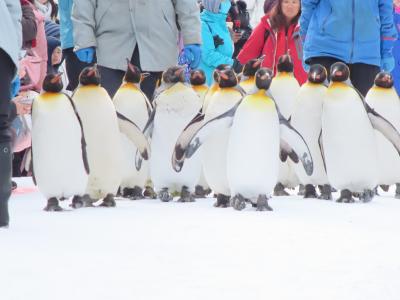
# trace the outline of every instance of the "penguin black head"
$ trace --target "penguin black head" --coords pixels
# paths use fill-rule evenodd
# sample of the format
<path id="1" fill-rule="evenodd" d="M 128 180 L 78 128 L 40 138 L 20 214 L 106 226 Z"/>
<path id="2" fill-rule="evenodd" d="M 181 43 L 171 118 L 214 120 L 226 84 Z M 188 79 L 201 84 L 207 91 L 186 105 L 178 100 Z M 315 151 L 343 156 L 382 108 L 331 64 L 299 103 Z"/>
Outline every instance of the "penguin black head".
<path id="1" fill-rule="evenodd" d="M 58 73 L 56 74 L 52 74 L 46 75 L 46 76 L 43 82 L 43 86 L 42 86 L 44 91 L 49 92 L 58 93 L 62 91 L 63 87 L 62 77 L 62 73 Z"/>
<path id="2" fill-rule="evenodd" d="M 391 74 L 387 72 L 379 72 L 375 78 L 374 82 L 376 86 L 383 88 L 392 88 L 394 84 L 394 82 L 393 78 Z"/>
<path id="3" fill-rule="evenodd" d="M 285 55 L 280 56 L 278 60 L 277 68 L 278 72 L 285 72 L 292 73 L 294 68 L 293 62 L 291 56 L 287 54 L 283 54 Z"/>
<path id="4" fill-rule="evenodd" d="M 171 83 L 174 84 L 180 82 L 184 83 L 185 81 L 185 71 L 184 66 L 175 66 L 168 68 L 164 73 L 163 71 L 162 78 L 163 82 L 167 83 Z"/>
<path id="5" fill-rule="evenodd" d="M 244 76 L 255 76 L 256 72 L 260 69 L 262 63 L 265 56 L 263 54 L 263 56 L 257 59 L 253 59 L 249 61 L 245 64 L 243 68 L 243 72 L 242 72 Z"/>
<path id="6" fill-rule="evenodd" d="M 324 83 L 327 78 L 327 71 L 324 66 L 323 66 L 319 64 L 315 64 L 311 66 L 309 71 L 308 74 L 308 81 L 314 83 Z"/>
<path id="7" fill-rule="evenodd" d="M 235 87 L 238 83 L 238 79 L 236 75 L 236 74 L 232 68 L 227 68 L 223 70 L 216 70 L 217 74 L 218 72 L 219 80 L 219 87 L 222 88 Z"/>
<path id="8" fill-rule="evenodd" d="M 127 70 L 125 74 L 124 79 L 125 82 L 134 83 L 140 83 L 143 77 L 142 78 L 142 74 L 139 68 L 131 63 L 129 60 L 130 59 L 127 59 L 127 63 L 128 65 Z"/>
<path id="9" fill-rule="evenodd" d="M 333 64 L 330 69 L 330 77 L 331 81 L 336 82 L 343 82 L 349 79 L 350 75 L 350 71 L 347 65 L 341 62 L 337 62 Z"/>
<path id="10" fill-rule="evenodd" d="M 83 85 L 100 85 L 100 75 L 96 65 L 92 66 L 91 66 L 84 68 L 80 74 L 79 79 L 80 84 Z"/>
<path id="11" fill-rule="evenodd" d="M 190 74 L 190 83 L 195 86 L 204 85 L 206 81 L 206 77 L 204 71 L 199 69 L 195 69 L 197 70 L 192 70 Z"/>
<path id="12" fill-rule="evenodd" d="M 221 64 L 217 66 L 213 73 L 213 78 L 216 83 L 219 83 L 219 75 L 218 71 L 220 71 L 231 68 L 231 66 L 227 64 Z"/>
<path id="13" fill-rule="evenodd" d="M 272 70 L 268 68 L 261 68 L 256 72 L 255 77 L 255 79 L 256 85 L 258 89 L 268 90 L 270 87 L 271 81 L 272 83 L 273 74 Z"/>

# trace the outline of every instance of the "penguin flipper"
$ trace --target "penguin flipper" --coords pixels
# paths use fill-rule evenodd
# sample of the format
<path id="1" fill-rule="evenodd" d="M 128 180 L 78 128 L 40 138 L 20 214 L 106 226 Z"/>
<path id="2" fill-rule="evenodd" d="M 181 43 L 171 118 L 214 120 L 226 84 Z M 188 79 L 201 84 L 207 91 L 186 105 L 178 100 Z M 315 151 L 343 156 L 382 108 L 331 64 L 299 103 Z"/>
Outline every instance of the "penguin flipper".
<path id="1" fill-rule="evenodd" d="M 325 158 L 323 145 L 322 134 L 322 130 L 321 130 L 318 141 L 320 151 L 324 167 L 326 174 L 327 172 L 326 163 Z"/>
<path id="2" fill-rule="evenodd" d="M 139 151 L 140 154 L 143 159 L 148 160 L 150 155 L 150 147 L 149 143 L 147 139 L 138 126 L 132 121 L 120 113 L 116 112 L 117 114 L 119 127 L 121 132 L 127 136 L 135 145 Z"/>
<path id="3" fill-rule="evenodd" d="M 278 111 L 279 115 L 280 127 L 280 133 L 281 139 L 280 143 L 281 149 L 281 153 L 280 157 L 289 156 L 293 162 L 297 163 L 301 161 L 307 175 L 311 176 L 313 172 L 313 160 L 308 146 L 304 139 L 301 135 Z"/>
<path id="4" fill-rule="evenodd" d="M 30 150 L 31 160 L 29 166 L 29 171 L 31 172 L 32 176 L 32 180 L 35 185 L 37 185 L 37 181 L 35 176 L 33 162 L 33 148 L 31 144 Z"/>

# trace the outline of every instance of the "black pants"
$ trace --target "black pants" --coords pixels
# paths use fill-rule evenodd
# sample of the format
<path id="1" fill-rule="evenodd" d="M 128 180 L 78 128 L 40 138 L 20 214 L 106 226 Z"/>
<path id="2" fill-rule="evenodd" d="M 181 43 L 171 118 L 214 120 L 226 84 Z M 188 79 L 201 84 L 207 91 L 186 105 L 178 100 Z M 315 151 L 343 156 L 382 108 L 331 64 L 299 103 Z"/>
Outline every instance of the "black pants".
<path id="1" fill-rule="evenodd" d="M 355 88 L 359 90 L 361 94 L 365 96 L 374 83 L 375 76 L 379 73 L 380 69 L 378 66 L 365 64 L 361 63 L 355 63 L 353 64 L 347 64 L 350 70 L 350 79 Z M 327 69 L 329 78 L 330 68 L 334 63 L 341 61 L 337 59 L 330 57 L 316 57 L 308 59 L 309 65 L 317 64 L 321 64 Z"/>
<path id="2" fill-rule="evenodd" d="M 122 82 L 125 72 L 120 70 L 108 68 L 103 66 L 99 66 L 99 69 L 101 77 L 101 84 L 107 91 L 112 98 L 120 86 Z M 161 79 L 162 72 L 148 72 L 151 74 L 142 81 L 140 86 L 143 92 L 145 93 L 149 100 L 153 100 L 152 99 L 157 83 L 157 81 Z M 138 47 L 136 45 L 130 62 L 141 69 Z"/>
<path id="3" fill-rule="evenodd" d="M 86 67 L 93 64 L 88 64 L 79 60 L 75 53 L 74 54 L 73 48 L 63 49 L 63 56 L 65 60 L 65 63 L 67 75 L 69 82 L 69 83 L 66 89 L 70 91 L 74 91 L 78 85 L 79 83 L 79 76 L 82 70 Z"/>

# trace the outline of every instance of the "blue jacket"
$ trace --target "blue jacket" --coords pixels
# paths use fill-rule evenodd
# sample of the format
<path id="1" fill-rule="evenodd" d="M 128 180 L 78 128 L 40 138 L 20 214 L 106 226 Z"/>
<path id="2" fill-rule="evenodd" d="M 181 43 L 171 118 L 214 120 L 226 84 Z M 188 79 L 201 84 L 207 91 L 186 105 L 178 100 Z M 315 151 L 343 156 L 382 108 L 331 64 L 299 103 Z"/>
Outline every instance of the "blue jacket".
<path id="1" fill-rule="evenodd" d="M 336 58 L 348 63 L 363 63 L 372 65 L 381 66 L 381 59 L 392 56 L 392 46 L 397 37 L 397 33 L 393 23 L 393 7 L 392 0 L 302 0 L 302 12 L 300 20 L 300 33 L 305 40 L 304 49 L 304 61 L 312 57 L 327 56 Z"/>
<path id="2" fill-rule="evenodd" d="M 393 49 L 393 54 L 395 61 L 395 65 L 394 69 L 392 73 L 394 80 L 395 87 L 398 94 L 400 95 L 400 36 L 399 36 L 397 40 L 395 42 Z M 394 13 L 394 23 L 398 33 L 400 35 L 400 14 L 398 13 Z"/>
<path id="3" fill-rule="evenodd" d="M 74 46 L 73 31 L 73 26 L 71 18 L 71 14 L 72 10 L 73 0 L 59 0 L 58 3 L 59 7 L 60 25 L 60 31 L 61 43 L 62 49 L 66 49 L 75 47 Z"/>
<path id="4" fill-rule="evenodd" d="M 215 13 L 205 10 L 201 14 L 200 19 L 201 17 L 202 51 L 201 61 L 198 69 L 201 69 L 205 72 L 207 80 L 207 84 L 211 85 L 213 81 L 212 73 L 217 66 L 221 64 L 226 64 L 233 65 L 233 61 L 232 57 L 234 50 L 233 42 L 228 28 L 226 24 L 227 14 Z M 215 48 L 213 36 L 217 35 L 224 40 L 224 44 Z"/>

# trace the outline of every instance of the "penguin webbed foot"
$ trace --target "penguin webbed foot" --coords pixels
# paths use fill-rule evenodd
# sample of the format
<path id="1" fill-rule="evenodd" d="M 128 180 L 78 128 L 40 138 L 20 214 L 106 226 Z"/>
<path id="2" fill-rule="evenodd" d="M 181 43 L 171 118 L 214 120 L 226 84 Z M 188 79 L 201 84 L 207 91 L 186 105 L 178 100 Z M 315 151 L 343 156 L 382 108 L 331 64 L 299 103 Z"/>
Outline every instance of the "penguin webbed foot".
<path id="1" fill-rule="evenodd" d="M 232 198 L 230 203 L 232 207 L 236 210 L 240 210 L 239 211 L 243 210 L 246 206 L 246 199 L 240 194 L 238 194 L 233 197 Z"/>
<path id="2" fill-rule="evenodd" d="M 320 191 L 320 197 L 319 195 L 318 199 L 325 200 L 332 200 L 332 189 L 330 185 L 326 184 L 324 185 L 322 185 L 318 186 L 318 187 Z"/>
<path id="3" fill-rule="evenodd" d="M 273 211 L 272 207 L 269 206 L 268 202 L 268 198 L 265 194 L 263 195 L 259 195 L 257 199 L 257 211 Z"/>
<path id="4" fill-rule="evenodd" d="M 103 207 L 115 207 L 116 205 L 115 198 L 114 200 L 114 196 L 115 195 L 109 194 L 104 198 L 103 199 L 103 200 L 101 204 L 98 206 Z"/>
<path id="5" fill-rule="evenodd" d="M 389 191 L 389 187 L 391 186 L 387 185 L 380 185 L 380 187 L 384 192 L 388 192 Z"/>
<path id="6" fill-rule="evenodd" d="M 306 184 L 308 185 L 305 185 L 305 191 L 303 199 L 304 197 L 304 199 L 311 198 L 317 198 L 317 195 L 316 190 L 314 186 L 315 185 L 310 184 Z"/>
<path id="7" fill-rule="evenodd" d="M 158 194 L 158 198 L 163 202 L 168 202 L 173 200 L 173 198 L 172 194 L 168 191 L 168 188 L 163 188 Z"/>
<path id="8" fill-rule="evenodd" d="M 375 195 L 375 189 L 365 189 L 364 192 L 360 193 L 359 199 L 364 203 L 366 203 L 371 202 Z"/>
<path id="9" fill-rule="evenodd" d="M 285 189 L 284 185 L 282 183 L 278 182 L 275 187 L 274 190 L 274 196 L 288 196 L 290 195 Z"/>
<path id="10" fill-rule="evenodd" d="M 142 199 L 144 198 L 143 193 L 143 189 L 138 186 L 133 187 L 135 188 L 124 188 L 123 191 L 122 195 L 124 198 L 128 198 L 132 200 L 137 200 Z"/>
<path id="11" fill-rule="evenodd" d="M 183 186 L 180 194 L 180 198 L 176 201 L 179 202 L 183 203 L 190 202 L 195 202 L 195 198 L 193 194 L 189 191 L 188 187 L 184 186 Z"/>
<path id="12" fill-rule="evenodd" d="M 84 206 L 84 202 L 81 196 L 75 195 L 72 200 L 72 202 L 70 206 L 75 209 L 78 209 Z"/>
<path id="13" fill-rule="evenodd" d="M 53 197 L 48 199 L 47 204 L 44 209 L 44 211 L 51 212 L 56 212 L 63 211 L 63 209 L 60 205 L 59 207 L 59 202 L 57 198 Z"/>
<path id="14" fill-rule="evenodd" d="M 299 186 L 299 190 L 297 195 L 300 196 L 304 196 L 305 194 L 305 185 L 301 184 Z"/>
<path id="15" fill-rule="evenodd" d="M 400 199 L 400 183 L 396 183 L 396 187 L 395 196 L 396 199 Z"/>
<path id="16" fill-rule="evenodd" d="M 345 189 L 341 191 L 340 199 L 339 197 L 336 201 L 336 202 L 341 203 L 353 203 L 355 202 L 355 198 L 354 200 L 352 192 L 346 189 Z"/>
<path id="17" fill-rule="evenodd" d="M 157 199 L 157 194 L 151 186 L 146 186 L 144 191 L 143 194 L 144 198 L 151 199 Z"/>
<path id="18" fill-rule="evenodd" d="M 205 189 L 203 186 L 197 185 L 196 184 L 195 191 L 195 195 L 194 193 L 195 198 L 205 198 L 211 193 L 211 189 L 209 188 Z"/>
<path id="19" fill-rule="evenodd" d="M 222 194 L 217 194 L 216 201 L 214 204 L 214 207 L 221 208 L 226 208 L 230 206 L 230 196 Z"/>

